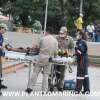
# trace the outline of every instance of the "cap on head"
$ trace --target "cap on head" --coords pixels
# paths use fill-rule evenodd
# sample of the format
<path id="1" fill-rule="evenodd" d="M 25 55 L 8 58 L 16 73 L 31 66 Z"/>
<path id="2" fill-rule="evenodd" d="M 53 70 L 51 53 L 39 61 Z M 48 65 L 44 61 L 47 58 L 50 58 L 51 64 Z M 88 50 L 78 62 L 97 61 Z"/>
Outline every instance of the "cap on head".
<path id="1" fill-rule="evenodd" d="M 83 15 L 84 14 L 80 13 L 80 16 L 83 17 Z"/>
<path id="2" fill-rule="evenodd" d="M 67 28 L 64 26 L 63 25 L 60 29 L 60 33 L 64 33 L 67 32 Z"/>
<path id="3" fill-rule="evenodd" d="M 0 27 L 6 29 L 4 30 L 8 30 L 7 25 L 3 23 L 0 23 Z"/>

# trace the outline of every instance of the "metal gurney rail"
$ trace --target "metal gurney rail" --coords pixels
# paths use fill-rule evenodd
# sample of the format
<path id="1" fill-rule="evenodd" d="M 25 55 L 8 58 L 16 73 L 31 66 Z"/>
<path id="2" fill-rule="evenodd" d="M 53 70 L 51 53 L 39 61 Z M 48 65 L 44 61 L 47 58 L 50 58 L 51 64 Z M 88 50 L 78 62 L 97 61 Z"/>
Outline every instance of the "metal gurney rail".
<path id="1" fill-rule="evenodd" d="M 29 82 L 31 75 L 31 65 L 34 64 L 35 64 L 36 60 L 36 59 L 38 56 L 39 55 L 34 55 L 32 54 L 26 55 L 26 53 L 15 52 L 11 51 L 5 51 L 5 57 L 6 57 L 11 60 L 22 62 L 24 63 L 28 63 L 28 69 L 29 67 L 28 74 L 28 82 L 27 87 L 28 87 L 30 80 Z"/>

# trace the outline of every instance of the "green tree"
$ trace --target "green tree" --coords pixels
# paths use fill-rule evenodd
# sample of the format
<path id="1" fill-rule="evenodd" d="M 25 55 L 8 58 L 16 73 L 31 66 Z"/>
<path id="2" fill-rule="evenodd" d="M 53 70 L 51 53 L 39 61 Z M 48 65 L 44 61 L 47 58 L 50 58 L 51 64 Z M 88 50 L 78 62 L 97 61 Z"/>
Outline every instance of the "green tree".
<path id="1" fill-rule="evenodd" d="M 22 25 L 26 27 L 31 27 L 33 25 L 34 21 L 35 20 L 39 20 L 41 22 L 42 26 L 44 25 L 45 7 L 45 0 L 4 0 L 0 0 L 0 6 L 3 10 L 3 13 L 7 15 L 8 14 L 12 15 L 14 20 L 14 23 Z M 49 0 L 48 11 L 48 17 L 47 24 L 47 28 L 50 27 L 52 32 L 54 32 L 58 33 L 59 29 L 62 25 L 65 25 L 71 30 L 75 28 L 74 21 L 75 20 L 76 20 L 79 15 L 80 0 Z M 96 20 L 100 20 L 100 0 L 82 0 L 84 1 L 83 4 L 84 23 L 84 25 L 89 24 L 87 23 L 94 22 Z M 10 1 L 10 3 L 8 2 Z"/>

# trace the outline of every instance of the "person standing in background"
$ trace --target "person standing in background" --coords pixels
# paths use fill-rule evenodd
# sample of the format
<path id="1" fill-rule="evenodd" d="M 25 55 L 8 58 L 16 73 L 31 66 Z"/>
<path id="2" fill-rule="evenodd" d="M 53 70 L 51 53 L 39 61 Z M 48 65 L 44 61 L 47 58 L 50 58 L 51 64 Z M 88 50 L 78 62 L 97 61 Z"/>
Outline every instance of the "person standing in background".
<path id="1" fill-rule="evenodd" d="M 5 24 L 1 23 L 0 25 L 0 91 L 1 91 L 1 89 L 6 89 L 8 87 L 4 85 L 3 86 L 2 81 L 3 81 L 2 78 L 2 56 L 4 56 L 3 45 L 4 40 L 3 35 L 6 31 L 7 30 L 7 26 Z M 3 93 L 0 92 L 0 94 L 1 95 Z"/>
<path id="2" fill-rule="evenodd" d="M 89 36 L 92 40 L 92 42 L 94 38 L 95 40 L 95 25 L 94 27 L 93 23 L 89 23 L 91 24 L 87 25 L 86 30 L 87 31 Z"/>
<path id="3" fill-rule="evenodd" d="M 77 29 L 77 31 L 79 31 L 83 30 L 83 14 L 80 13 L 80 15 L 76 21 L 75 20 L 75 25 Z"/>

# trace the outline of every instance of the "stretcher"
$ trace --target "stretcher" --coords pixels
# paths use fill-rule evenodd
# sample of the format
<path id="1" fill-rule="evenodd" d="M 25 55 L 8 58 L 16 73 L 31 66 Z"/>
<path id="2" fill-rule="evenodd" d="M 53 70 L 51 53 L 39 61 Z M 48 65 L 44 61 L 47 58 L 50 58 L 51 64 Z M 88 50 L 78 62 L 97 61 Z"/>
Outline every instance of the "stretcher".
<path id="1" fill-rule="evenodd" d="M 73 71 L 71 66 L 75 60 L 75 58 L 73 57 L 62 57 L 58 56 L 54 58 L 52 58 L 51 65 L 51 70 L 49 80 L 49 89 L 50 91 L 54 91 L 54 90 L 56 87 L 59 81 L 59 79 L 57 79 L 57 73 L 60 74 L 62 74 L 58 71 L 57 71 L 55 67 L 65 67 L 65 70 L 66 68 L 69 72 L 70 73 L 74 72 Z M 60 66 L 54 66 L 56 65 L 62 65 Z"/>
<path id="2" fill-rule="evenodd" d="M 30 80 L 29 82 L 31 75 L 31 66 L 33 63 L 34 65 L 38 56 L 36 55 L 33 54 L 35 53 L 28 54 L 28 55 L 25 53 L 16 52 L 12 51 L 5 51 L 5 57 L 11 60 L 17 61 L 25 63 L 28 63 L 28 82 L 27 87 L 28 87 Z"/>
<path id="3" fill-rule="evenodd" d="M 10 59 L 17 60 L 26 61 L 30 61 L 34 62 L 34 59 L 38 56 L 33 54 L 28 54 L 28 55 L 25 53 L 16 52 L 12 51 L 5 51 L 5 57 Z"/>
<path id="4" fill-rule="evenodd" d="M 70 64 L 74 62 L 74 58 L 72 57 L 62 57 L 58 56 L 54 58 L 52 58 L 52 62 L 55 64 L 59 64 L 63 65 Z"/>
<path id="5" fill-rule="evenodd" d="M 32 54 L 26 55 L 26 53 L 15 52 L 11 51 L 5 51 L 5 57 L 9 58 L 7 59 L 16 60 L 22 62 L 28 63 L 28 67 L 29 65 L 28 70 L 28 82 L 27 86 L 28 88 L 31 76 L 31 65 L 36 63 L 38 56 L 39 55 L 34 55 L 34 53 Z M 67 58 L 69 57 L 65 58 L 67 57 L 62 57 L 56 56 L 58 57 L 52 58 L 52 62 L 50 62 L 51 67 L 51 71 L 49 79 L 49 91 L 51 87 L 56 85 L 57 83 L 56 70 L 54 69 L 54 65 L 65 65 L 69 72 L 72 73 L 72 69 L 70 65 L 74 60 L 75 59 L 71 57 Z"/>

